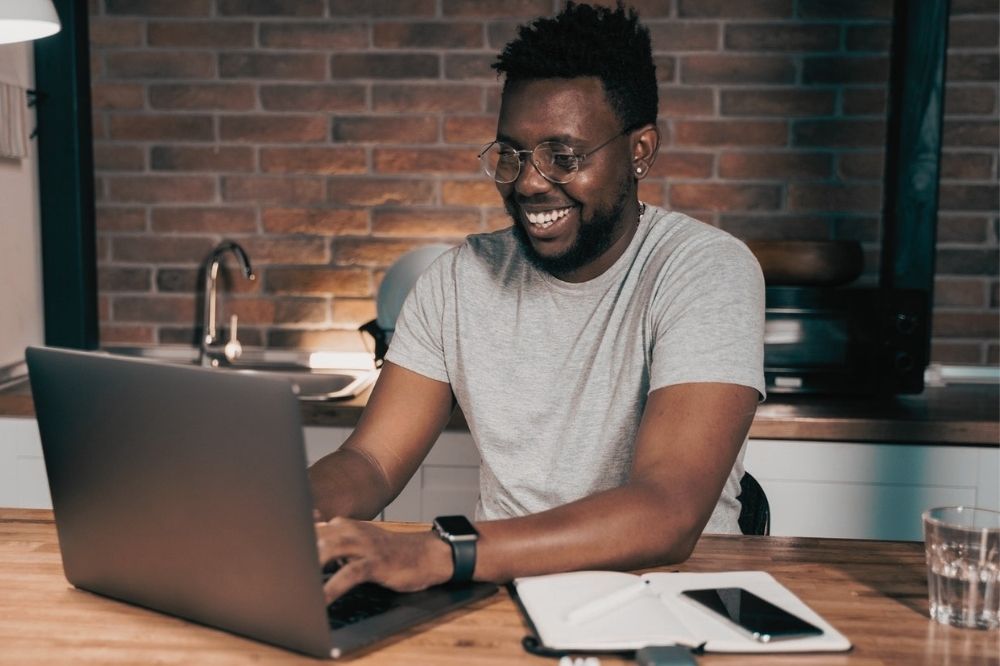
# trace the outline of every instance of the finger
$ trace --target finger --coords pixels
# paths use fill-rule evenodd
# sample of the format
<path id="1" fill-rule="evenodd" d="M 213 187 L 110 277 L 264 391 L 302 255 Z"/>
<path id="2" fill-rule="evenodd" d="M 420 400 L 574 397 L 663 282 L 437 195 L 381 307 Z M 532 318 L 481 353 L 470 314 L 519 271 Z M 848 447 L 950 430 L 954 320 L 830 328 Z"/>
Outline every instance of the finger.
<path id="1" fill-rule="evenodd" d="M 354 522 L 338 518 L 328 523 L 321 523 L 316 525 L 318 556 L 322 565 L 334 560 L 360 556 L 371 551 L 371 547 L 366 547 L 367 541 Z"/>
<path id="2" fill-rule="evenodd" d="M 362 560 L 357 559 L 346 562 L 323 586 L 326 603 L 329 604 L 357 585 L 367 580 L 367 568 Z"/>

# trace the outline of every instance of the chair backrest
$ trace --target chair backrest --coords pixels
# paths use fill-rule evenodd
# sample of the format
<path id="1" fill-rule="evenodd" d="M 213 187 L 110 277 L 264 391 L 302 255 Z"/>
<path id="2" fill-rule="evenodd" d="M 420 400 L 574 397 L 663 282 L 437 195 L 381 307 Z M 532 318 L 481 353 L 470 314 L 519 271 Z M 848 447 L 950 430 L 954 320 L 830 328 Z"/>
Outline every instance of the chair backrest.
<path id="1" fill-rule="evenodd" d="M 740 482 L 741 492 L 737 498 L 741 503 L 741 510 L 738 521 L 742 533 L 746 535 L 768 535 L 770 531 L 770 515 L 769 504 L 766 494 L 758 482 L 749 472 L 745 472 Z"/>

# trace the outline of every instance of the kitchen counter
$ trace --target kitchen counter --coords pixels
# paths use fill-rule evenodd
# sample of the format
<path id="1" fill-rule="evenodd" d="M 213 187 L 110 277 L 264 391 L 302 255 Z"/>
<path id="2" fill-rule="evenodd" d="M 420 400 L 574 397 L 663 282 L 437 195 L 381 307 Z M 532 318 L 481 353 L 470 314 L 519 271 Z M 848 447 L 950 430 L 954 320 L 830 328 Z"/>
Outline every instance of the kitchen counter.
<path id="1" fill-rule="evenodd" d="M 759 407 L 750 432 L 750 438 L 850 442 L 947 444 L 996 447 L 1000 446 L 1000 387 L 989 384 L 955 384 L 945 387 L 932 387 L 917 395 L 882 398 L 845 398 L 787 395 L 772 395 Z M 351 400 L 302 404 L 304 425 L 312 426 L 353 427 L 357 422 L 370 394 L 366 392 Z M 27 382 L 0 392 L 0 417 L 34 417 L 34 411 Z M 448 429 L 467 430 L 467 425 L 459 409 L 448 424 Z"/>

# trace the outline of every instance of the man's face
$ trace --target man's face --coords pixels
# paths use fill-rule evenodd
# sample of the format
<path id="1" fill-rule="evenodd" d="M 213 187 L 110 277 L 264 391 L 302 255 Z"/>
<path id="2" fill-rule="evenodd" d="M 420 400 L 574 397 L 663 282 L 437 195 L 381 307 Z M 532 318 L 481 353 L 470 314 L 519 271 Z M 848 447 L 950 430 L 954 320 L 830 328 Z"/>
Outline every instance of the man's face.
<path id="1" fill-rule="evenodd" d="M 515 232 L 530 259 L 538 266 L 563 280 L 576 282 L 592 279 L 608 268 L 627 247 L 638 221 L 622 213 L 634 210 L 635 181 L 631 178 L 630 137 L 622 135 L 585 159 L 571 183 L 559 184 L 547 181 L 527 159 L 523 164 L 517 179 L 511 183 L 496 185 L 515 224 Z M 609 104 L 599 79 L 591 77 L 568 79 L 545 79 L 511 83 L 506 89 L 500 109 L 497 138 L 519 150 L 531 150 L 542 141 L 557 141 L 574 148 L 577 153 L 586 153 L 623 130 Z"/>

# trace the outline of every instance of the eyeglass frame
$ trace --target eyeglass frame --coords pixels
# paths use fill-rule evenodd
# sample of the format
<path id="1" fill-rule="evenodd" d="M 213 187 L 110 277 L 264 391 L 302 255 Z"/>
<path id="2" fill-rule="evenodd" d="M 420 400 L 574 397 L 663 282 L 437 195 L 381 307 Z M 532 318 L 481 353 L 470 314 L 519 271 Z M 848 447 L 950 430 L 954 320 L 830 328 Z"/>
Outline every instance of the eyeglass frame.
<path id="1" fill-rule="evenodd" d="M 498 144 L 508 145 L 513 149 L 511 145 L 497 139 L 485 145 L 477 156 L 485 173 L 495 182 L 499 184 L 508 184 L 516 182 L 522 173 L 523 165 L 528 158 L 533 157 L 534 152 L 541 146 L 548 144 L 564 145 L 577 161 L 576 166 L 568 180 L 562 181 L 555 180 L 547 175 L 541 170 L 533 159 L 530 160 L 532 165 L 541 176 L 551 183 L 562 185 L 573 181 L 580 169 L 580 165 L 589 157 L 618 138 L 629 134 L 631 130 L 623 130 L 589 151 L 577 153 L 575 149 L 560 141 L 542 141 L 531 150 L 512 150 L 518 157 L 518 171 L 511 180 L 505 181 L 497 180 L 496 174 L 489 174 L 484 157 L 491 148 Z M 520 157 L 525 154 L 525 158 Z"/>

